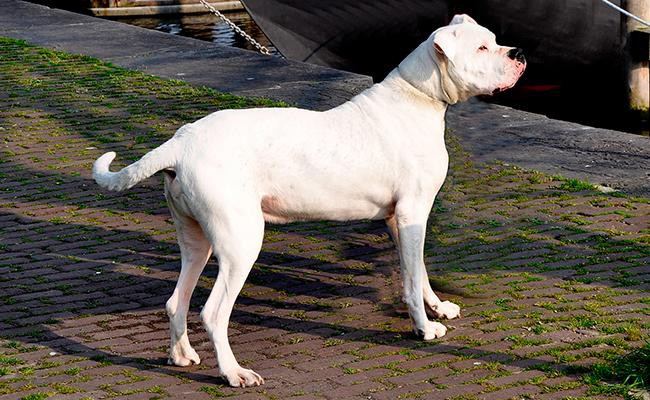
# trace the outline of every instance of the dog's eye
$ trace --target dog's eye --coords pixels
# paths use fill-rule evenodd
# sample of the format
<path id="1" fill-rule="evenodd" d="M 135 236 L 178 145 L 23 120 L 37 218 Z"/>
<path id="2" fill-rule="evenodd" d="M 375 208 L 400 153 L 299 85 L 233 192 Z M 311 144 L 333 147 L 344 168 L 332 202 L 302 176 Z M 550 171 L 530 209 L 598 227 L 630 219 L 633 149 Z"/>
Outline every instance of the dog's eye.
<path id="1" fill-rule="evenodd" d="M 478 50 L 479 51 L 486 51 L 488 50 L 487 46 L 483 45 L 479 47 Z"/>

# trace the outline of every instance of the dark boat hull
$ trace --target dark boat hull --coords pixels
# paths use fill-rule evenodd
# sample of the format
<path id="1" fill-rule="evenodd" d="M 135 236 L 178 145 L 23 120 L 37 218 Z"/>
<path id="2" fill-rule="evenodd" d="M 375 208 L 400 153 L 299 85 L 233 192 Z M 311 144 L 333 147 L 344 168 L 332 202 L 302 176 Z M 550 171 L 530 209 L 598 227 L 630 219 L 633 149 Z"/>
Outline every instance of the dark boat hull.
<path id="1" fill-rule="evenodd" d="M 446 20 L 449 13 L 446 0 L 407 0 L 385 1 L 361 0 L 348 1 L 338 0 L 323 1 L 315 0 L 245 0 L 243 3 L 255 21 L 283 55 L 288 58 L 365 74 L 378 78 L 385 74 L 432 32 L 434 27 L 442 25 Z M 404 10 L 421 10 L 416 12 Z"/>
<path id="2" fill-rule="evenodd" d="M 499 42 L 524 48 L 531 66 L 540 65 L 557 70 L 575 69 L 602 63 L 616 64 L 622 54 L 620 17 L 617 13 L 595 0 L 551 0 L 540 1 L 484 0 L 385 0 L 243 0 L 245 6 L 256 22 L 283 55 L 287 58 L 344 69 L 381 78 L 435 29 L 447 23 L 455 13 L 466 12 L 497 34 Z"/>

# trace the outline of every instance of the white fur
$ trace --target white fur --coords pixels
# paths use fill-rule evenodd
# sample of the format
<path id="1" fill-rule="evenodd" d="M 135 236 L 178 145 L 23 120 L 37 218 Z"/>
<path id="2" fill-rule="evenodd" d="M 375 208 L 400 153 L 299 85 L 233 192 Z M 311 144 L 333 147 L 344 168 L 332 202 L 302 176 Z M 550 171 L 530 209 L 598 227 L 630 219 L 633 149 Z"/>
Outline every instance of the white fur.
<path id="1" fill-rule="evenodd" d="M 265 221 L 275 223 L 309 220 L 385 219 L 399 251 L 404 293 L 415 332 L 427 341 L 446 334 L 445 325 L 427 320 L 427 311 L 440 318 L 459 317 L 459 307 L 447 301 L 441 302 L 430 287 L 423 257 L 426 222 L 436 195 L 446 177 L 448 158 L 444 140 L 444 115 L 448 104 L 514 85 L 525 67 L 505 55 L 510 48 L 497 46 L 491 33 L 467 16 L 456 16 L 450 25 L 436 31 L 382 81 L 340 106 L 323 113 L 293 108 L 272 108 L 217 112 L 179 129 L 174 137 L 133 164 L 116 173 L 109 172 L 108 166 L 116 154 L 108 152 L 94 163 L 93 176 L 100 186 L 113 190 L 123 190 L 162 169 L 174 170 L 165 176 L 165 192 L 177 230 L 183 267 L 174 292 L 166 305 L 171 327 L 170 362 L 179 366 L 200 362 L 187 337 L 186 320 L 190 297 L 205 264 L 213 251 L 219 260 L 218 278 L 201 314 L 206 328 L 214 345 L 221 374 L 234 386 L 250 386 L 263 384 L 259 374 L 239 366 L 228 343 L 227 328 L 232 307 L 261 248 Z M 489 47 L 488 51 L 478 49 L 482 45 Z"/>

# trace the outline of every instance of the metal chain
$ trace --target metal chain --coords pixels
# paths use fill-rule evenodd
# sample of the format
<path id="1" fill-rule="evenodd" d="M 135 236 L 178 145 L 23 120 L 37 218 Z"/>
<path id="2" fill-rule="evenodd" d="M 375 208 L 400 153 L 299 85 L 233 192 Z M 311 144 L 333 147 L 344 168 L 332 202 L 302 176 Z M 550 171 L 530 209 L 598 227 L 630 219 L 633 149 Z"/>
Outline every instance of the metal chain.
<path id="1" fill-rule="evenodd" d="M 235 32 L 241 36 L 257 49 L 261 53 L 265 55 L 271 55 L 269 49 L 262 45 L 235 24 L 222 13 L 205 0 L 199 0 L 205 7 L 219 18 L 231 28 Z"/>

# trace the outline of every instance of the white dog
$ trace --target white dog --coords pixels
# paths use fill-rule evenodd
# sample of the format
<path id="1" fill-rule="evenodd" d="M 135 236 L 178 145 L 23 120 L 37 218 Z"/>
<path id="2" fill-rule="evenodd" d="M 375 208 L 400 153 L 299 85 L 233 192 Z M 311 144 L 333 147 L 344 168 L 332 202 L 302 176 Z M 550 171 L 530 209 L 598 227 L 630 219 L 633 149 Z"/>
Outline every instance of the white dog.
<path id="1" fill-rule="evenodd" d="M 399 251 L 403 286 L 403 299 L 408 307 L 415 333 L 427 341 L 446 334 L 446 326 L 427 319 L 427 311 L 440 318 L 459 317 L 459 307 L 448 301 L 441 302 L 431 289 L 423 258 L 425 227 L 434 199 L 446 176 L 448 160 L 444 139 L 444 117 L 447 106 L 479 94 L 490 94 L 512 87 L 524 71 L 525 63 L 521 50 L 497 45 L 493 34 L 466 15 L 456 15 L 450 24 L 437 30 L 380 83 L 373 86 L 339 107 L 323 112 L 291 108 L 272 108 L 220 111 L 180 128 L 172 138 L 134 163 L 115 173 L 108 171 L 115 152 L 106 153 L 94 163 L 93 177 L 100 186 L 117 191 L 129 188 L 158 171 L 165 170 L 165 194 L 177 229 L 182 265 L 176 288 L 166 305 L 171 327 L 170 363 L 181 366 L 201 362 L 187 337 L 186 320 L 191 294 L 211 253 L 215 252 L 219 263 L 218 278 L 200 315 L 215 348 L 220 372 L 232 386 L 255 386 L 265 382 L 259 374 L 238 364 L 228 342 L 227 329 L 233 305 L 261 249 L 265 223 L 287 223 L 291 221 L 385 219 Z"/>

